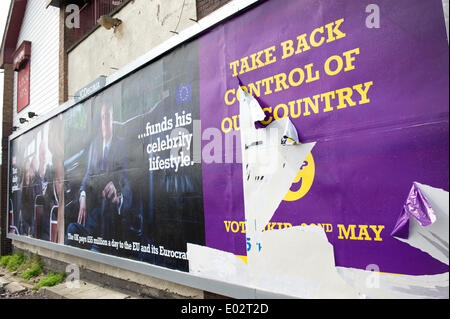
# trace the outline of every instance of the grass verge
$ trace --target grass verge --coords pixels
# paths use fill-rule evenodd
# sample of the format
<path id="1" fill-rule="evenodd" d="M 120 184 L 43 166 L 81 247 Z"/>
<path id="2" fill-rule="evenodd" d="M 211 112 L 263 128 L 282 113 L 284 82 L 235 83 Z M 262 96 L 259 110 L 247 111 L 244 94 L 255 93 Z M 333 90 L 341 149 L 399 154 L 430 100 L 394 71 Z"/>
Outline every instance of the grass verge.
<path id="1" fill-rule="evenodd" d="M 10 271 L 15 271 L 21 266 L 25 259 L 25 258 L 22 253 L 17 253 L 13 255 L 2 256 L 0 262 L 0 264 L 4 267 L 5 267 Z"/>
<path id="2" fill-rule="evenodd" d="M 55 273 L 50 271 L 45 277 L 41 278 L 39 282 L 35 285 L 33 289 L 37 290 L 45 286 L 53 286 L 58 284 L 64 281 L 66 277 L 66 273 L 65 272 L 59 273 Z"/>
<path id="3" fill-rule="evenodd" d="M 12 255 L 1 256 L 0 261 L 0 266 L 4 267 L 11 272 L 17 271 L 17 275 L 28 281 L 36 277 L 43 275 L 44 271 L 43 266 L 45 265 L 40 260 L 38 255 L 33 255 L 25 256 L 20 252 Z M 58 273 L 50 271 L 41 278 L 35 285 L 33 289 L 37 290 L 44 286 L 53 286 L 58 284 L 64 281 L 66 277 L 66 272 Z"/>

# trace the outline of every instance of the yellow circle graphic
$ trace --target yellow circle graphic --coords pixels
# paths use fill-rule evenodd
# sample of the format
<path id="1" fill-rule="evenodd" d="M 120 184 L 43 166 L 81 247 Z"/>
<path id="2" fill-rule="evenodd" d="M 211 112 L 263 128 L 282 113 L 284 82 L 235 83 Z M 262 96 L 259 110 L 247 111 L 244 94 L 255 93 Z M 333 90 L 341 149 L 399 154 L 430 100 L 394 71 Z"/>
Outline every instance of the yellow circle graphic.
<path id="1" fill-rule="evenodd" d="M 283 199 L 285 201 L 295 201 L 305 196 L 310 189 L 313 183 L 315 172 L 315 165 L 312 153 L 309 153 L 305 159 L 300 167 L 299 171 L 294 180 L 289 191 Z"/>

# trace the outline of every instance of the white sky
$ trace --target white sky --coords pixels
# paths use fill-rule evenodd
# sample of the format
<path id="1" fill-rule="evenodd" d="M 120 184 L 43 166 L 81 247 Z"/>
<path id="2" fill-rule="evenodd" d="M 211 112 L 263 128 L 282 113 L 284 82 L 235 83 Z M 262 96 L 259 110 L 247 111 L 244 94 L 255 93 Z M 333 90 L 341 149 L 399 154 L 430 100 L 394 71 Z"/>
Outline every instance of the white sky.
<path id="1" fill-rule="evenodd" d="M 11 0 L 0 0 L 0 44 L 2 40 L 9 9 Z M 3 104 L 3 70 L 0 70 L 0 133 L 1 135 L 2 127 Z M 1 164 L 1 148 L 0 150 L 0 166 Z"/>

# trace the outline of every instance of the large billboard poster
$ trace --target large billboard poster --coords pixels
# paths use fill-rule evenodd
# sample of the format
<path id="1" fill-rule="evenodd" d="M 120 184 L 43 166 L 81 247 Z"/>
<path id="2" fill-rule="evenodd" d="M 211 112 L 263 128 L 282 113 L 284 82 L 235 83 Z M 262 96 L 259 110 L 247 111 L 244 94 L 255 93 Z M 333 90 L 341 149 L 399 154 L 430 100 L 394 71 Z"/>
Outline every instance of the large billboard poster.
<path id="1" fill-rule="evenodd" d="M 448 43 L 441 1 L 380 1 L 375 5 L 365 1 L 271 1 L 264 1 L 177 48 L 88 99 L 27 132 L 11 140 L 9 212 L 9 232 L 135 260 L 233 284 L 296 297 L 448 297 L 448 240 L 449 138 Z M 271 142 L 260 137 L 274 128 L 277 134 Z M 263 112 L 263 117 L 254 121 L 256 113 Z"/>

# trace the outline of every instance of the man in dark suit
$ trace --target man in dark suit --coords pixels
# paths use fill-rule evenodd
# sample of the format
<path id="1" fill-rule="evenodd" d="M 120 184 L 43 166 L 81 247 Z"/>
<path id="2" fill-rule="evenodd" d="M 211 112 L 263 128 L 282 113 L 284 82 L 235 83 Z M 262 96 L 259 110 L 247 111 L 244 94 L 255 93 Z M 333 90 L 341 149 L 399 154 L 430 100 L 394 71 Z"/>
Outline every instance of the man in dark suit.
<path id="1" fill-rule="evenodd" d="M 58 201 L 57 197 L 55 195 L 54 184 L 53 186 L 54 174 L 53 165 L 47 162 L 47 147 L 44 138 L 42 137 L 39 148 L 39 166 L 33 176 L 32 184 L 34 189 L 36 202 L 37 205 L 43 205 L 42 214 L 39 218 L 35 216 L 38 220 L 34 220 L 34 234 L 37 239 L 50 240 L 50 222 L 49 224 L 51 210 L 54 205 L 57 205 Z M 35 165 L 34 162 L 38 160 L 35 156 L 33 159 L 33 166 Z M 35 202 L 33 199 L 33 205 Z"/>
<path id="2" fill-rule="evenodd" d="M 90 146 L 86 173 L 82 182 L 79 201 L 80 205 L 77 222 L 69 224 L 67 231 L 71 235 L 76 234 L 83 236 L 93 236 L 94 239 L 100 237 L 104 240 L 120 240 L 121 224 L 122 217 L 132 204 L 132 195 L 129 183 L 125 147 L 122 139 L 113 135 L 113 109 L 111 104 L 103 104 L 101 111 L 101 134 L 94 139 Z M 111 252 L 112 248 L 102 245 L 94 244 L 90 246 L 92 251 Z M 76 241 L 69 242 L 69 244 L 77 245 Z"/>

